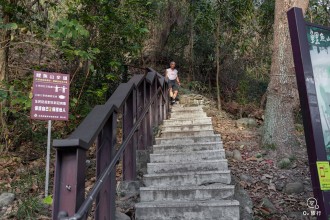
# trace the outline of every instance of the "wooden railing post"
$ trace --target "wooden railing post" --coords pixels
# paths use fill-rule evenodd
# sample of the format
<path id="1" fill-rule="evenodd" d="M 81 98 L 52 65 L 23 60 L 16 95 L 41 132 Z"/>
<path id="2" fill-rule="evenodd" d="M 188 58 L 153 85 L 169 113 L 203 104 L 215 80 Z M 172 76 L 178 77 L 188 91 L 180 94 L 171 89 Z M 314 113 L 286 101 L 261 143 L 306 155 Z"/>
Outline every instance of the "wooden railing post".
<path id="1" fill-rule="evenodd" d="M 160 125 L 163 120 L 164 115 L 163 106 L 163 98 L 162 93 L 160 93 L 158 99 L 159 97 L 158 105 L 159 103 L 158 110 L 159 108 L 159 113 L 158 113 L 159 115 L 158 120 L 159 118 L 158 125 Z M 163 86 L 162 89 L 163 91 Z"/>
<path id="2" fill-rule="evenodd" d="M 72 140 L 70 145 L 66 146 L 59 144 L 59 146 L 53 145 L 56 149 L 56 164 L 54 182 L 53 210 L 53 219 L 58 219 L 59 212 L 65 213 L 69 216 L 74 215 L 80 206 L 83 202 L 85 197 L 85 180 L 86 158 L 86 150 L 82 148 L 78 140 Z"/>
<path id="3" fill-rule="evenodd" d="M 152 129 L 152 104 L 149 108 L 149 110 L 146 116 L 146 132 L 145 136 L 146 140 L 145 141 L 146 147 L 151 147 L 152 145 L 152 134 L 153 136 Z M 147 83 L 146 90 L 146 102 L 150 102 L 151 98 L 151 89 L 152 85 L 148 84 Z"/>
<path id="4" fill-rule="evenodd" d="M 138 88 L 138 97 L 137 101 L 138 105 L 137 118 L 139 118 L 142 114 L 143 110 L 145 107 L 146 102 L 145 101 L 145 79 L 140 85 Z M 146 149 L 145 140 L 146 121 L 145 119 L 144 119 L 141 124 L 138 133 L 138 145 L 137 149 L 140 150 L 144 150 Z"/>
<path id="5" fill-rule="evenodd" d="M 123 164 L 123 180 L 126 181 L 135 181 L 136 179 L 136 133 L 134 136 L 127 146 L 125 152 L 124 151 Z M 137 109 L 136 102 L 136 89 L 133 89 L 133 90 L 131 94 L 127 100 L 124 106 L 123 113 L 123 140 L 125 140 L 130 132 L 135 122 L 136 118 L 136 107 Z"/>
<path id="6" fill-rule="evenodd" d="M 147 130 L 148 122 L 147 117 L 148 119 L 148 113 L 143 120 L 142 124 L 143 130 L 142 137 L 142 141 L 143 149 L 146 150 L 147 150 L 147 134 L 148 136 Z M 147 84 L 146 80 L 144 80 L 143 85 L 143 96 L 144 108 L 145 108 L 148 102 L 147 99 Z"/>
<path id="7" fill-rule="evenodd" d="M 165 118 L 166 120 L 169 114 L 170 106 L 169 91 L 168 93 L 169 87 L 167 83 L 166 84 L 165 94 L 166 100 L 166 118 Z"/>
<path id="8" fill-rule="evenodd" d="M 96 163 L 97 167 L 96 170 L 97 180 L 102 173 L 108 166 L 114 157 L 116 152 L 115 145 L 116 145 L 117 115 L 116 113 L 113 113 L 98 136 L 97 145 L 97 154 Z M 116 195 L 116 170 L 113 170 L 103 185 L 96 199 L 96 204 L 98 204 L 96 208 L 95 215 L 95 219 L 110 220 L 115 220 L 116 204 L 115 205 Z"/>
<path id="9" fill-rule="evenodd" d="M 162 112 L 163 114 L 162 121 L 166 119 L 167 118 L 167 114 L 166 101 L 167 103 L 166 99 L 167 97 L 166 98 L 167 94 L 166 89 L 166 82 L 164 82 L 163 88 L 162 90 L 165 100 L 162 99 Z"/>
<path id="10" fill-rule="evenodd" d="M 153 128 L 158 126 L 158 118 L 159 110 L 158 105 L 159 99 L 157 98 L 153 104 L 153 113 L 152 111 L 153 117 L 153 125 L 152 123 Z M 151 95 L 155 95 L 157 92 L 158 84 L 158 80 L 156 80 L 153 85 L 153 94 Z M 158 94 L 157 95 L 158 97 Z"/>

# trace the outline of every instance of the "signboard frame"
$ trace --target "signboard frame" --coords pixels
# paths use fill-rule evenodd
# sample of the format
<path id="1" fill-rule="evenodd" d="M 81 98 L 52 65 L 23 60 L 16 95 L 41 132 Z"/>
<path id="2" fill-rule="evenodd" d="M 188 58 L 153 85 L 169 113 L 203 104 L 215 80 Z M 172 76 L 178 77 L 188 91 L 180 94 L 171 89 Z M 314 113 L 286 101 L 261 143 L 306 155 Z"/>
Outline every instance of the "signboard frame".
<path id="1" fill-rule="evenodd" d="M 330 33 L 330 28 L 314 24 L 308 23 L 305 21 L 302 9 L 294 7 L 287 12 L 293 53 L 295 69 L 298 87 L 303 118 L 305 136 L 306 140 L 309 163 L 314 196 L 318 203 L 321 212 L 321 216 L 317 216 L 318 219 L 330 219 L 330 191 L 321 190 L 319 175 L 317 165 L 318 162 L 328 162 L 327 155 L 325 148 L 320 112 L 314 77 L 313 67 L 307 33 L 306 26 L 311 26 L 328 30 Z"/>
<path id="2" fill-rule="evenodd" d="M 49 72 L 38 71 L 34 71 L 33 90 L 32 104 L 31 113 L 31 119 L 38 120 L 42 120 L 69 121 L 69 105 L 70 83 L 70 75 L 61 73 Z"/>

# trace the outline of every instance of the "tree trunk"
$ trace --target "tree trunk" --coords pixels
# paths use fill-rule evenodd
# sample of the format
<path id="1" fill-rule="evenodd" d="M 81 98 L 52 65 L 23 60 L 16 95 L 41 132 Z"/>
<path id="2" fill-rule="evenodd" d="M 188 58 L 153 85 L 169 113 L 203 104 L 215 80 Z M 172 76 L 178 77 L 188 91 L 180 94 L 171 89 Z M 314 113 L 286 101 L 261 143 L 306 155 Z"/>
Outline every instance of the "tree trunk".
<path id="1" fill-rule="evenodd" d="M 216 49 L 215 53 L 216 63 L 216 77 L 217 95 L 217 104 L 218 110 L 219 110 L 223 109 L 221 107 L 220 84 L 220 36 L 221 38 L 220 33 L 220 17 L 217 22 L 216 31 L 215 35 L 217 36 L 215 37 L 216 43 Z"/>
<path id="2" fill-rule="evenodd" d="M 7 81 L 8 73 L 8 65 L 9 53 L 10 35 L 10 31 L 8 30 L 6 30 L 2 29 L 4 30 L 0 30 L 0 82 L 4 82 Z M 3 19 L 4 24 L 9 23 L 9 16 L 4 14 Z"/>
<path id="3" fill-rule="evenodd" d="M 6 90 L 6 84 L 8 80 L 8 70 L 9 72 L 8 66 L 9 54 L 10 36 L 10 32 L 11 31 L 2 29 L 1 31 L 0 29 L 0 89 Z M 6 99 L 2 100 L 0 100 L 0 126 L 1 132 L 0 130 L 1 137 L 5 142 L 5 151 L 7 148 L 7 139 L 6 137 L 8 133 L 6 118 L 6 113 L 4 109 L 5 108 L 7 104 Z M 9 22 L 9 16 L 7 13 L 3 12 L 3 17 L 2 17 L 4 24 L 10 23 Z M 0 152 L 4 150 L 0 146 Z"/>
<path id="4" fill-rule="evenodd" d="M 190 49 L 189 55 L 190 53 L 189 62 L 189 74 L 187 79 L 189 83 L 191 80 L 195 81 L 194 68 L 194 16 L 192 13 L 191 18 L 190 30 L 190 34 L 189 51 Z"/>
<path id="5" fill-rule="evenodd" d="M 296 146 L 294 119 L 294 112 L 295 103 L 298 103 L 298 94 L 294 69 L 293 58 L 286 13 L 292 6 L 303 7 L 304 12 L 308 6 L 308 0 L 276 0 L 275 11 L 274 38 L 270 81 L 267 92 L 267 100 L 265 114 L 265 122 L 263 132 L 262 143 L 265 148 L 276 148 L 272 156 L 279 160 L 284 157 L 288 157 L 292 154 L 294 146 Z"/>

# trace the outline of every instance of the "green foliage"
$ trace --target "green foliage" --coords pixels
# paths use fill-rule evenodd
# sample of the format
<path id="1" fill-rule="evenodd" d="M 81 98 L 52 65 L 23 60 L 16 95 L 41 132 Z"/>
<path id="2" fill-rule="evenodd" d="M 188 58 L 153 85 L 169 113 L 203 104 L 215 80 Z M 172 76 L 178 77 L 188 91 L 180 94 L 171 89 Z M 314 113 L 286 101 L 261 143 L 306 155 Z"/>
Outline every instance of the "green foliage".
<path id="1" fill-rule="evenodd" d="M 53 30 L 49 37 L 51 37 L 55 39 L 60 39 L 77 40 L 81 38 L 82 37 L 87 37 L 89 36 L 89 32 L 76 20 L 75 19 L 71 20 L 63 19 L 56 22 L 53 28 Z"/>
<path id="2" fill-rule="evenodd" d="M 291 162 L 293 161 L 290 160 L 285 159 L 281 160 L 278 164 L 278 167 L 281 169 L 289 169 L 291 166 Z"/>
<path id="3" fill-rule="evenodd" d="M 321 25 L 328 26 L 330 25 L 330 21 L 329 17 L 330 15 L 330 3 L 329 1 L 319 0 L 310 0 L 310 6 L 308 11 L 307 12 L 307 17 L 311 22 L 320 24 Z"/>
<path id="4" fill-rule="evenodd" d="M 53 199 L 51 195 L 47 196 L 47 197 L 43 199 L 43 203 L 47 205 L 52 205 L 53 201 Z"/>
<path id="5" fill-rule="evenodd" d="M 13 189 L 18 190 L 23 194 L 26 196 L 32 196 L 37 194 L 40 193 L 39 189 L 43 189 L 44 185 L 45 179 L 44 169 L 37 168 L 32 170 L 27 169 L 25 172 L 20 174 L 20 178 L 17 180 L 12 182 L 11 184 Z"/>
<path id="6" fill-rule="evenodd" d="M 89 31 L 86 29 L 76 20 L 62 19 L 56 22 L 55 22 L 54 26 L 50 35 L 51 38 L 56 41 L 66 57 L 70 60 L 72 60 L 78 57 L 82 60 L 94 60 L 96 54 L 100 53 L 100 50 L 97 48 L 93 48 L 89 47 L 84 49 L 84 46 L 80 47 L 76 42 L 83 41 L 89 37 Z"/>
<path id="7" fill-rule="evenodd" d="M 52 203 L 52 197 L 50 196 L 42 200 L 37 197 L 40 193 L 40 190 L 43 189 L 44 185 L 45 178 L 44 173 L 44 169 L 37 168 L 32 170 L 27 170 L 21 173 L 20 174 L 19 178 L 11 183 L 12 188 L 15 189 L 14 194 L 18 191 L 24 196 L 19 199 L 19 204 L 18 209 L 16 215 L 17 219 L 36 219 L 42 214 L 47 214 L 47 209 L 44 204 L 49 205 Z"/>
<path id="8" fill-rule="evenodd" d="M 35 197 L 30 197 L 26 199 L 19 205 L 18 210 L 16 216 L 19 219 L 23 220 L 28 220 L 37 219 L 37 218 L 43 210 L 44 207 L 39 198 Z"/>
<path id="9" fill-rule="evenodd" d="M 262 146 L 264 147 L 263 148 L 268 150 L 272 150 L 275 151 L 276 149 L 276 145 L 274 144 L 266 144 Z"/>
<path id="10" fill-rule="evenodd" d="M 2 19 L 0 17 L 0 29 L 9 30 L 14 30 L 18 29 L 18 27 L 17 23 L 4 23 Z"/>
<path id="11" fill-rule="evenodd" d="M 34 121 L 33 124 L 30 120 L 30 111 L 32 103 L 30 96 L 31 93 L 32 77 L 33 76 L 25 78 L 24 80 L 14 80 L 6 85 L 4 85 L 3 89 L 0 89 L 0 102 L 6 101 L 7 105 L 3 109 L 3 113 L 7 120 L 7 128 L 9 132 L 6 136 L 6 144 L 9 149 L 15 149 L 23 143 L 33 141 L 35 149 L 42 148 L 45 143 L 45 139 L 47 132 L 47 130 L 45 126 L 45 122 L 41 121 Z"/>
<path id="12" fill-rule="evenodd" d="M 266 36 L 272 35 L 273 31 L 273 27 L 275 15 L 275 0 L 266 0 L 259 6 L 258 13 L 259 11 L 258 19 L 261 29 L 261 33 Z"/>
<path id="13" fill-rule="evenodd" d="M 193 91 L 198 93 L 203 94 L 209 93 L 209 88 L 199 81 L 192 81 L 188 83 L 188 88 Z"/>
<path id="14" fill-rule="evenodd" d="M 161 32 L 167 22 L 161 15 L 168 13 L 180 13 L 176 22 L 169 28 L 170 32 L 168 38 L 162 39 L 167 45 L 158 52 L 164 55 L 164 60 L 156 60 L 156 64 L 172 59 L 176 59 L 180 65 L 180 76 L 187 76 L 191 68 L 193 73 L 192 80 L 188 85 L 191 89 L 201 93 L 212 93 L 215 86 L 215 55 L 214 50 L 216 43 L 220 41 L 221 75 L 221 82 L 222 94 L 228 100 L 235 99 L 242 103 L 256 102 L 264 92 L 270 61 L 269 35 L 273 19 L 273 6 L 274 0 L 265 0 L 257 4 L 252 0 L 224 0 L 216 1 L 200 0 L 188 2 L 146 0 L 117 0 L 113 1 L 95 0 L 45 1 L 36 1 L 32 7 L 31 2 L 25 0 L 14 2 L 0 0 L 3 11 L 10 17 L 9 21 L 0 20 L 0 28 L 10 30 L 15 38 L 13 42 L 26 39 L 47 44 L 49 47 L 43 48 L 43 53 L 47 53 L 47 58 L 52 57 L 51 64 L 58 60 L 62 61 L 56 70 L 62 72 L 70 73 L 72 77 L 70 99 L 70 121 L 54 132 L 56 136 L 62 137 L 73 130 L 95 105 L 104 103 L 110 96 L 120 82 L 124 82 L 129 78 L 127 64 L 137 66 L 146 65 L 144 49 L 151 45 L 146 45 L 146 40 L 153 36 L 157 31 Z M 45 133 L 44 122 L 32 122 L 29 118 L 31 103 L 29 97 L 32 80 L 30 72 L 27 77 L 23 76 L 9 81 L 5 89 L 0 91 L 0 100 L 8 100 L 8 108 L 4 109 L 8 122 L 9 138 L 12 146 L 18 146 L 25 141 L 30 140 L 41 146 L 45 141 L 43 136 Z M 53 71 L 54 65 L 49 69 L 47 62 L 36 63 L 26 68 Z M 193 47 L 193 64 L 187 54 L 187 48 L 190 44 L 191 39 Z M 215 36 L 216 25 L 220 19 L 221 28 L 220 36 Z M 26 53 L 23 48 L 18 48 L 19 53 Z M 189 38 L 191 29 L 193 30 L 193 39 Z M 172 8 L 172 12 L 163 11 Z"/>
<path id="15" fill-rule="evenodd" d="M 297 157 L 295 155 L 291 155 L 289 158 L 290 161 L 293 162 L 297 160 Z"/>
<path id="16" fill-rule="evenodd" d="M 249 74 L 249 68 L 246 73 L 240 79 L 238 84 L 238 88 L 236 94 L 236 100 L 237 100 L 239 104 L 245 105 L 251 103 L 259 104 L 260 101 L 262 96 L 266 91 L 268 84 L 268 80 L 257 78 L 255 74 L 254 74 L 250 72 Z"/>
<path id="17" fill-rule="evenodd" d="M 225 101 L 230 101 L 234 100 L 242 104 L 246 104 L 252 102 L 259 104 L 259 100 L 265 92 L 268 84 L 268 77 L 271 61 L 271 50 L 272 30 L 274 10 L 274 0 L 261 1 L 257 6 L 254 1 L 228 0 L 214 2 L 203 0 L 191 2 L 187 13 L 185 25 L 175 26 L 171 32 L 166 49 L 168 56 L 177 61 L 180 65 L 180 73 L 186 77 L 191 77 L 193 82 L 191 86 L 198 90 L 202 87 L 206 88 L 215 86 L 216 79 L 215 74 L 216 70 L 215 61 L 215 44 L 220 41 L 220 75 L 221 91 Z M 194 59 L 192 65 L 187 54 L 187 50 L 182 50 L 183 46 L 190 48 L 190 42 L 191 26 L 193 26 L 193 57 Z M 220 35 L 215 38 L 216 23 L 220 19 Z"/>

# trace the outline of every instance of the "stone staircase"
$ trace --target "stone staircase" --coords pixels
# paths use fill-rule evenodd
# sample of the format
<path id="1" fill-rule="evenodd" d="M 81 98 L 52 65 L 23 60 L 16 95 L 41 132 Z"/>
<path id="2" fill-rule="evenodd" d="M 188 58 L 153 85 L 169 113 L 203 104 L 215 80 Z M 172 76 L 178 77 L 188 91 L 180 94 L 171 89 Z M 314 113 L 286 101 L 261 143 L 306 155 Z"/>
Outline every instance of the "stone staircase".
<path id="1" fill-rule="evenodd" d="M 164 121 L 161 138 L 156 138 L 156 145 L 153 146 L 153 154 L 150 155 L 150 162 L 147 166 L 148 175 L 144 175 L 144 181 L 146 186 L 140 189 L 141 202 L 136 205 L 136 219 L 139 220 L 204 220 L 239 220 L 239 202 L 233 200 L 234 192 L 234 186 L 230 185 L 231 179 L 230 173 L 222 144 L 220 135 L 214 134 L 211 118 L 207 117 L 201 106 L 193 107 L 183 107 L 179 105 L 174 105 L 172 109 L 171 119 Z"/>

